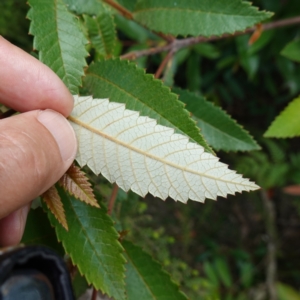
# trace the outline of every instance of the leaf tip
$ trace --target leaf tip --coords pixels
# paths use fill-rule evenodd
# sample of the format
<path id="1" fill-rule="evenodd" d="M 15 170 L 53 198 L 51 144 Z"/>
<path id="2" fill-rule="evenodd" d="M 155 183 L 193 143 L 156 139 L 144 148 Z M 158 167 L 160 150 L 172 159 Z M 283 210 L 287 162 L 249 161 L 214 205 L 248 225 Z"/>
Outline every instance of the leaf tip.
<path id="1" fill-rule="evenodd" d="M 61 199 L 55 186 L 53 186 L 41 195 L 42 198 L 48 208 L 62 226 L 67 231 L 69 230 L 65 213 Z"/>

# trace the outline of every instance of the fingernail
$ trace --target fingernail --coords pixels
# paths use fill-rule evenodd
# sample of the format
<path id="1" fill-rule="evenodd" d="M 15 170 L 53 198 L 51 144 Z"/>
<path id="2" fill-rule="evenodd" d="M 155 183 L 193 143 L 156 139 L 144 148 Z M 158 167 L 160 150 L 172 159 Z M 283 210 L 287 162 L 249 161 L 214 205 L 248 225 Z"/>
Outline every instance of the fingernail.
<path id="1" fill-rule="evenodd" d="M 38 121 L 44 125 L 49 131 L 52 135 L 56 141 L 59 148 L 62 160 L 66 162 L 75 158 L 77 149 L 77 143 L 75 133 L 72 127 L 64 116 L 52 110 L 47 109 L 39 112 L 38 117 Z"/>

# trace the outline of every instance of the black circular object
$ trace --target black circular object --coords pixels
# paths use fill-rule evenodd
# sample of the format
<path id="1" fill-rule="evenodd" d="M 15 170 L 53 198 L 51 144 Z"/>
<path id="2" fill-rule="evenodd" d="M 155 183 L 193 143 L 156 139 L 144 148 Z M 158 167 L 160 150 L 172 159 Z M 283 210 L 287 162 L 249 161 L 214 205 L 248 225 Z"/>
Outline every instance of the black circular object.
<path id="1" fill-rule="evenodd" d="M 26 300 L 74 300 L 70 277 L 63 260 L 54 252 L 46 247 L 38 246 L 28 246 L 26 247 L 20 247 L 16 249 L 6 251 L 2 251 L 3 255 L 0 255 L 0 300 L 15 300 L 19 299 Z"/>

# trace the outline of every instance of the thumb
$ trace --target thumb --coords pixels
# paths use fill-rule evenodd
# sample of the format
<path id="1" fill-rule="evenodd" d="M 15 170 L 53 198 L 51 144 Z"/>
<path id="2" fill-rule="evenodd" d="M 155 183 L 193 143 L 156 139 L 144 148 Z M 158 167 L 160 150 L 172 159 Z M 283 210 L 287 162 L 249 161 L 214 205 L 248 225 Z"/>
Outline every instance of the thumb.
<path id="1" fill-rule="evenodd" d="M 66 171 L 73 161 L 75 157 L 77 149 L 77 144 L 75 134 L 71 126 L 65 118 L 60 114 L 51 110 L 39 111 L 38 110 L 25 113 L 6 119 L 0 121 L 0 189 L 1 193 L 0 202 L 0 218 L 7 216 L 14 211 L 24 206 L 36 197 L 40 195 L 53 185 Z"/>

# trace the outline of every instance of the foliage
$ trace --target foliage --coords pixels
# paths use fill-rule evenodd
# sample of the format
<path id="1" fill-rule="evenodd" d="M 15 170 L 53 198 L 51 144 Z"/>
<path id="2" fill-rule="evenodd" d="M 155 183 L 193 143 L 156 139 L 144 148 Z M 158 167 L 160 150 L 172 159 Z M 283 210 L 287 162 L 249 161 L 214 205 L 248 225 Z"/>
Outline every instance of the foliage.
<path id="1" fill-rule="evenodd" d="M 207 155 L 213 155 L 216 149 L 221 159 L 246 176 L 256 181 L 272 198 L 279 216 L 276 225 L 282 239 L 278 259 L 278 282 L 276 286 L 279 299 L 297 299 L 298 293 L 292 287 L 300 284 L 300 264 L 292 257 L 297 257 L 299 234 L 288 225 L 299 226 L 299 204 L 280 192 L 287 185 L 300 183 L 299 158 L 299 147 L 295 141 L 274 141 L 262 138 L 263 132 L 286 105 L 300 94 L 300 68 L 298 64 L 299 30 L 296 26 L 263 31 L 258 25 L 249 45 L 250 34 L 229 37 L 235 32 L 244 30 L 271 17 L 270 11 L 275 12 L 275 18 L 282 19 L 300 14 L 298 0 L 282 2 L 270 0 L 256 0 L 252 6 L 249 2 L 237 0 L 212 1 L 122 0 L 113 8 L 109 0 L 53 0 L 45 1 L 29 0 L 30 33 L 34 36 L 34 46 L 40 60 L 55 71 L 73 94 L 92 95 L 96 98 L 106 98 L 146 117 L 156 119 L 157 124 L 169 127 L 176 133 L 185 135 L 187 139 L 205 149 Z M 264 270 L 268 246 L 264 218 L 266 212 L 262 206 L 260 194 L 243 195 L 216 202 L 208 201 L 204 206 L 191 202 L 186 206 L 174 202 L 160 203 L 149 195 L 142 199 L 131 191 L 127 194 L 119 189 L 113 211 L 106 212 L 107 200 L 111 199 L 116 189 L 101 176 L 95 176 L 86 167 L 78 177 L 64 177 L 75 189 L 67 189 L 68 183 L 62 179 L 53 189 L 58 196 L 65 212 L 66 231 L 50 210 L 43 200 L 42 205 L 55 231 L 45 221 L 45 214 L 38 208 L 30 213 L 23 241 L 28 244 L 36 241 L 68 254 L 86 281 L 115 299 L 155 298 L 147 290 L 164 284 L 172 290 L 172 299 L 186 299 L 177 286 L 191 299 L 269 299 L 266 290 Z M 0 33 L 29 52 L 32 37 L 25 37 L 22 28 L 26 27 L 24 3 L 16 0 L 10 0 L 0 4 Z M 264 136 L 288 137 L 299 134 L 296 110 L 298 103 L 295 99 L 276 120 Z M 86 173 L 92 182 L 93 192 L 85 178 L 83 189 L 75 179 Z M 96 202 L 96 208 L 77 199 L 85 197 Z M 161 288 L 155 288 L 156 299 L 165 299 Z M 160 261 L 176 282 L 172 281 L 156 260 Z M 241 154 L 229 151 L 254 151 Z M 42 221 L 42 228 L 33 225 Z M 165 46 L 165 51 L 153 51 Z M 135 63 L 129 62 L 126 58 L 135 59 Z M 255 136 L 262 148 L 258 144 L 251 135 Z M 185 36 L 196 36 L 196 40 Z M 143 50 L 147 55 L 139 56 Z"/>
<path id="2" fill-rule="evenodd" d="M 70 256 L 74 265 L 77 265 L 81 274 L 84 274 L 88 282 L 92 284 L 98 289 L 117 299 L 125 299 L 124 265 L 125 260 L 122 254 L 123 250 L 118 240 L 118 234 L 113 226 L 113 222 L 107 214 L 105 208 L 94 208 L 78 200 L 58 185 L 56 187 L 58 191 L 65 209 L 69 229 L 67 232 L 60 224 L 53 215 L 48 210 L 48 216 L 53 227 L 55 227 L 58 240 L 61 241 L 65 250 Z"/>
<path id="3" fill-rule="evenodd" d="M 171 93 L 168 88 L 163 86 L 162 82 L 154 79 L 150 74 L 146 74 L 142 69 L 138 68 L 133 64 L 126 61 L 115 60 L 102 60 L 89 66 L 84 79 L 84 86 L 88 93 L 93 95 L 98 98 L 108 98 L 115 102 L 125 103 L 127 109 L 136 110 L 143 116 L 148 116 L 157 120 L 158 124 L 174 128 L 179 133 L 184 133 L 189 136 L 192 140 L 203 146 L 208 152 L 212 151 L 204 140 L 194 122 L 190 119 L 187 111 L 183 109 L 183 104 L 177 100 L 176 95 Z"/>
<path id="4" fill-rule="evenodd" d="M 170 280 L 169 275 L 161 270 L 160 264 L 152 260 L 151 256 L 144 252 L 138 247 L 127 241 L 123 241 L 122 245 L 124 246 L 126 253 L 126 258 L 128 262 L 126 274 L 126 286 L 128 299 L 166 299 L 182 300 L 187 299 L 186 296 L 178 291 L 178 286 Z"/>
<path id="5" fill-rule="evenodd" d="M 271 140 L 263 140 L 262 143 L 265 147 L 265 152 L 254 152 L 247 157 L 240 158 L 237 164 L 237 169 L 242 172 L 248 176 L 253 176 L 256 180 L 263 188 L 268 189 L 278 187 L 282 187 L 292 181 L 297 183 L 298 179 L 298 175 L 294 176 L 291 174 L 298 174 L 294 172 L 299 168 L 297 158 L 293 155 L 286 155 L 286 151 L 285 151 L 283 146 Z"/>
<path id="6" fill-rule="evenodd" d="M 272 13 L 260 12 L 255 8 L 250 5 L 250 3 L 237 0 L 228 0 L 222 1 L 216 0 L 212 3 L 211 1 L 207 0 L 199 2 L 200 1 L 168 0 L 163 1 L 157 0 L 142 0 L 137 2 L 133 12 L 134 19 L 140 22 L 149 28 L 156 31 L 176 35 L 186 35 L 203 36 L 220 35 L 226 33 L 233 33 L 237 31 L 241 31 L 253 25 L 271 17 Z"/>
<path id="7" fill-rule="evenodd" d="M 265 134 L 266 137 L 289 138 L 288 137 L 292 138 L 300 135 L 300 128 L 299 115 L 298 113 L 300 109 L 300 97 L 299 97 L 295 99 L 294 99 L 275 120 L 271 125 Z"/>
<path id="8" fill-rule="evenodd" d="M 39 50 L 39 59 L 53 69 L 68 87 L 71 93 L 78 93 L 78 88 L 81 84 L 81 77 L 83 74 L 83 67 L 86 65 L 84 57 L 88 55 L 84 47 L 87 42 L 79 27 L 78 21 L 67 9 L 62 0 L 52 1 L 42 1 L 32 0 L 28 2 L 32 8 L 28 14 L 28 18 L 31 19 L 30 33 L 34 35 L 34 48 Z"/>
<path id="9" fill-rule="evenodd" d="M 299 52 L 300 46 L 300 41 L 298 40 L 296 40 L 289 43 L 289 44 L 285 46 L 285 48 L 281 51 L 281 55 L 282 55 L 292 60 L 299 62 L 300 60 Z"/>
<path id="10" fill-rule="evenodd" d="M 74 110 L 68 118 L 75 132 L 78 142 L 77 161 L 81 167 L 86 165 L 96 174 L 101 174 L 112 183 L 116 182 L 119 187 L 126 191 L 130 189 L 139 195 L 145 197 L 149 193 L 164 200 L 168 197 L 186 203 L 189 199 L 202 202 L 207 198 L 215 200 L 217 196 L 224 196 L 237 192 L 254 190 L 260 188 L 253 183 L 230 170 L 213 155 L 204 152 L 204 148 L 189 142 L 186 136 L 175 134 L 172 129 L 157 124 L 155 120 L 148 117 L 141 117 L 136 111 L 126 110 L 124 104 L 113 103 L 105 99 L 94 99 L 90 96 L 86 97 L 74 96 Z"/>
<path id="11" fill-rule="evenodd" d="M 249 134 L 242 129 L 233 119 L 218 107 L 213 105 L 213 103 L 207 101 L 203 98 L 189 92 L 174 87 L 173 91 L 179 94 L 179 99 L 186 104 L 186 108 L 193 113 L 195 119 L 205 138 L 214 149 L 219 150 L 221 149 L 227 151 L 248 151 L 261 149 Z"/>
<path id="12" fill-rule="evenodd" d="M 26 5 L 25 1 L 21 0 L 7 0 L 0 2 L 0 35 L 4 36 L 12 42 L 28 51 L 32 50 L 32 40 L 28 38 L 28 34 L 29 20 L 25 18 L 25 16 L 28 10 L 28 6 Z"/>

